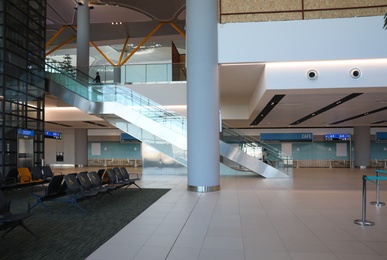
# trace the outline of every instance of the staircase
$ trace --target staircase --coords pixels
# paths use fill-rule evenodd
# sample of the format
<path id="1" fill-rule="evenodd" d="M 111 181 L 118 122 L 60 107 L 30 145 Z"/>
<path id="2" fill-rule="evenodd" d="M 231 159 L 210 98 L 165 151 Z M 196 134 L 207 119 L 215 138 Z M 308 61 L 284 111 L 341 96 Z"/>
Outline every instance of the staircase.
<path id="1" fill-rule="evenodd" d="M 53 63 L 46 62 L 46 83 L 48 92 L 60 99 L 73 106 L 78 108 L 86 113 L 98 116 L 120 129 L 172 158 L 181 164 L 187 167 L 187 129 L 186 118 L 171 111 L 161 109 L 159 104 L 131 90 L 125 86 L 116 84 L 91 84 L 92 80 L 91 78 L 78 72 L 74 76 L 73 69 L 71 75 Z M 282 156 L 277 156 L 277 166 L 285 166 L 286 171 L 281 170 L 281 167 L 277 168 L 263 162 L 257 158 L 246 153 L 233 145 L 220 140 L 220 152 L 221 156 L 235 163 L 244 169 L 261 175 L 266 178 L 290 178 L 292 166 L 288 164 L 284 164 Z M 226 128 L 228 135 L 239 136 L 228 128 Z M 244 140 L 244 145 L 251 145 L 253 142 Z"/>

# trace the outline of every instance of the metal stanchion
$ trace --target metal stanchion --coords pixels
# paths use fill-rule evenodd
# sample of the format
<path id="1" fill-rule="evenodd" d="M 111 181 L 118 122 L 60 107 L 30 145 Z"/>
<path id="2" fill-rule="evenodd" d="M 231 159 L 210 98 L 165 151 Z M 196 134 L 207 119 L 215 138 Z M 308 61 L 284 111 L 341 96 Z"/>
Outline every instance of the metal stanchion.
<path id="1" fill-rule="evenodd" d="M 365 175 L 363 175 L 363 183 L 362 200 L 362 219 L 358 219 L 354 220 L 354 223 L 358 225 L 365 226 L 373 226 L 375 223 L 371 221 L 367 220 L 366 219 L 366 193 L 367 191 L 366 186 L 367 176 Z"/>
<path id="2" fill-rule="evenodd" d="M 383 202 L 380 202 L 379 199 L 379 191 L 380 181 L 378 177 L 379 177 L 379 172 L 381 171 L 377 170 L 376 171 L 376 178 L 377 176 L 376 181 L 376 201 L 372 202 L 369 203 L 372 205 L 374 205 L 378 207 L 383 206 L 387 205 Z"/>

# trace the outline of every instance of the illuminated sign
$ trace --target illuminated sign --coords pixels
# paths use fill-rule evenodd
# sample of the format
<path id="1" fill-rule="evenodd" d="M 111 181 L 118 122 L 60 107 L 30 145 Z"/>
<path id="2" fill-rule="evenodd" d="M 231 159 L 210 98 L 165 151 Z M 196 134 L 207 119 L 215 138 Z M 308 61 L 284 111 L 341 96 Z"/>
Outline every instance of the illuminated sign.
<path id="1" fill-rule="evenodd" d="M 46 138 L 59 139 L 59 140 L 62 139 L 62 134 L 58 132 L 46 131 L 45 130 L 44 135 Z"/>
<path id="2" fill-rule="evenodd" d="M 24 129 L 18 129 L 17 133 L 18 135 L 29 136 L 34 136 L 34 130 Z"/>
<path id="3" fill-rule="evenodd" d="M 340 140 L 350 140 L 351 135 L 349 134 L 325 134 L 325 140 L 329 141 Z"/>

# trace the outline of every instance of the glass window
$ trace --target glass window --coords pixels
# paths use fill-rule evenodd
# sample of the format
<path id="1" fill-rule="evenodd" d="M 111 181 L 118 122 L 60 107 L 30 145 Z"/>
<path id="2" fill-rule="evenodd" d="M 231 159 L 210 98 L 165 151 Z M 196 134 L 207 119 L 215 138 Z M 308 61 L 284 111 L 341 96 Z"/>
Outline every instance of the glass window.
<path id="1" fill-rule="evenodd" d="M 44 99 L 45 77 L 44 67 L 45 65 L 45 12 L 46 0 L 16 0 L 8 1 L 0 0 L 0 25 L 0 46 L 0 78 L 2 94 L 4 98 L 0 112 L 2 114 L 0 117 L 4 119 L 0 133 L 0 146 L 2 143 L 4 149 L 8 143 L 9 151 L 0 163 L 0 171 L 17 167 L 17 139 L 16 132 L 18 128 L 23 128 L 34 129 L 37 135 L 34 147 L 35 158 L 43 158 L 44 150 L 43 134 L 44 128 Z M 34 163 L 39 163 L 36 159 Z M 5 14 L 1 12 L 5 10 Z"/>

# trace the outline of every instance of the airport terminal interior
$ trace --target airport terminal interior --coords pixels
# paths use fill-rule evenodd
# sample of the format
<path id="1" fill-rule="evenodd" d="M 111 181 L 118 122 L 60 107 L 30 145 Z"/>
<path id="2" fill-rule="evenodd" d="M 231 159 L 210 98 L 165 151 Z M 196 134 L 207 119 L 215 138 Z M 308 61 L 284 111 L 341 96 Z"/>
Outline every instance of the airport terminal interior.
<path id="1" fill-rule="evenodd" d="M 123 167 L 140 178 L 128 189 L 171 189 L 84 259 L 173 260 L 387 260 L 387 190 L 385 183 L 387 171 L 387 51 L 387 4 L 385 0 L 365 1 L 203 0 L 0 0 L 0 103 L 1 189 L 5 196 L 14 189 L 27 190 L 44 180 L 46 189 L 53 179 L 39 178 L 31 169 L 46 166 L 59 176 Z M 0 207 L 0 230 L 8 228 L 7 206 Z M 71 180 L 69 176 L 59 184 L 70 191 Z M 109 176 L 105 170 L 105 181 L 112 183 L 118 180 L 118 175 Z M 0 242 L 3 249 L 14 232 L 9 232 Z M 53 195 L 65 196 L 64 190 L 56 190 Z M 35 207 L 28 217 L 45 208 Z M 27 217 L 25 224 L 33 231 Z M 61 214 L 74 214 L 75 209 Z M 9 183 L 7 177 L 17 177 Z"/>

